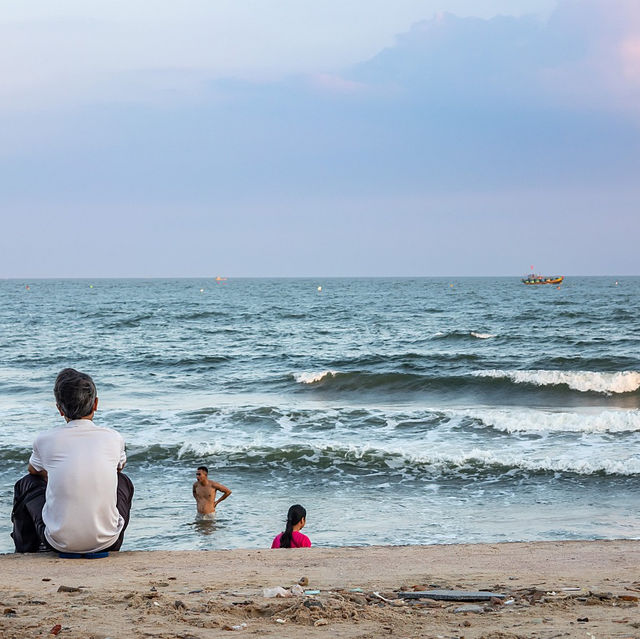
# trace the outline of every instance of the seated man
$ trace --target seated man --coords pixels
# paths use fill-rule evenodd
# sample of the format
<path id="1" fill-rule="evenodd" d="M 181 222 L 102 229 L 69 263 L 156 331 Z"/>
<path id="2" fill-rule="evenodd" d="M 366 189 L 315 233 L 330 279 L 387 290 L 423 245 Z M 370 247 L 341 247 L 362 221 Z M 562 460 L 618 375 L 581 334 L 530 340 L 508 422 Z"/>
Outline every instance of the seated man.
<path id="1" fill-rule="evenodd" d="M 130 479 L 120 472 L 126 463 L 124 441 L 120 434 L 111 429 L 97 426 L 92 421 L 98 402 L 95 384 L 89 375 L 67 368 L 60 372 L 55 382 L 54 391 L 57 408 L 67 424 L 39 434 L 35 439 L 28 467 L 29 473 L 15 484 L 12 516 L 14 541 L 17 552 L 36 552 L 43 549 L 74 553 L 88 553 L 120 550 L 129 518 L 134 488 Z"/>

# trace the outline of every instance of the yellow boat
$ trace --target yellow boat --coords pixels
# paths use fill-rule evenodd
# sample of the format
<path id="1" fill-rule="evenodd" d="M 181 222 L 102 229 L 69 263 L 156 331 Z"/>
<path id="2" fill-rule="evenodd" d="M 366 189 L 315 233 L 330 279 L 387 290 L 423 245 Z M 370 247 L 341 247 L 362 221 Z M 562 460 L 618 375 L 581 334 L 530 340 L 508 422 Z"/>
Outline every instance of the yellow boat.
<path id="1" fill-rule="evenodd" d="M 525 285 L 562 284 L 564 276 L 544 276 L 532 274 L 521 280 Z"/>

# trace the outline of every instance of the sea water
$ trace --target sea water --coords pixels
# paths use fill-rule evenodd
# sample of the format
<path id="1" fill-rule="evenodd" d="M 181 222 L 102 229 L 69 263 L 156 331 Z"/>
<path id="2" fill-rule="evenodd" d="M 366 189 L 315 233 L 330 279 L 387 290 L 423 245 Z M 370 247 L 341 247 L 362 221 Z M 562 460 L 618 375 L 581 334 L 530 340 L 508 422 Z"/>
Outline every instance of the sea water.
<path id="1" fill-rule="evenodd" d="M 348 279 L 3 280 L 0 289 L 0 552 L 12 551 L 10 515 L 13 484 L 25 471 L 35 433 L 61 425 L 51 389 L 58 370 L 70 366 L 92 374 L 101 400 L 95 423 L 117 429 L 127 441 L 127 472 L 137 488 L 125 549 L 202 549 L 269 546 L 291 504 L 302 503 L 308 510 L 307 532 L 315 545 L 418 544 L 556 539 L 639 538 L 640 529 L 640 278 L 569 278 L 560 286 L 525 287 L 518 278 Z M 219 506 L 215 522 L 196 523 L 192 486 L 197 465 L 209 466 L 209 477 L 231 488 L 234 494 Z"/>

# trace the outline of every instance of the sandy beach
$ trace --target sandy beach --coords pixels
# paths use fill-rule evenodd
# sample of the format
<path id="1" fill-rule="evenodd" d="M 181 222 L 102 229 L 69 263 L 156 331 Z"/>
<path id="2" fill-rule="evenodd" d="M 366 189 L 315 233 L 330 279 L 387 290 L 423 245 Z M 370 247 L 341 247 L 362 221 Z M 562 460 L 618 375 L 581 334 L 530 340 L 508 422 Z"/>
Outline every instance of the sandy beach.
<path id="1" fill-rule="evenodd" d="M 364 637 L 495 638 L 503 639 L 568 637 L 611 638 L 640 637 L 640 541 L 585 541 L 433 546 L 321 548 L 281 551 L 266 550 L 121 552 L 99 560 L 70 560 L 51 555 L 0 555 L 0 637 L 13 638 L 54 636 L 80 638 L 148 637 L 190 639 L 239 635 L 286 637 Z M 434 589 L 487 590 L 504 595 L 504 599 L 477 603 L 405 598 L 399 593 Z M 264 597 L 264 589 L 280 586 L 287 589 L 306 576 L 305 590 L 319 592 L 283 598 Z"/>

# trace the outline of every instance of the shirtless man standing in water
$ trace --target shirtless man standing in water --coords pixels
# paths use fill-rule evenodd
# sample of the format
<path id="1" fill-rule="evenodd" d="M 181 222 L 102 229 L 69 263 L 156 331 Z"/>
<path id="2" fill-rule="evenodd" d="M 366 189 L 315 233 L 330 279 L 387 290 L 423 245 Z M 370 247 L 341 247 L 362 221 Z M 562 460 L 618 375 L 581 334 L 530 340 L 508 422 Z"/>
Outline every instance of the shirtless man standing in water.
<path id="1" fill-rule="evenodd" d="M 233 492 L 223 485 L 208 479 L 208 469 L 204 466 L 199 466 L 196 472 L 196 481 L 193 485 L 193 495 L 196 501 L 197 507 L 197 511 L 196 520 L 198 521 L 214 519 L 216 506 Z M 216 501 L 216 491 L 220 491 L 222 494 Z"/>

